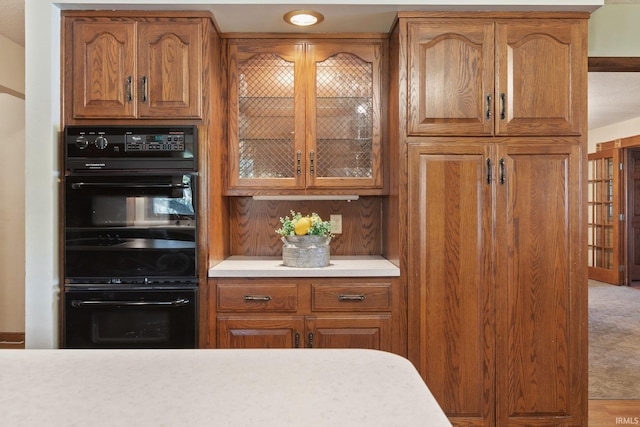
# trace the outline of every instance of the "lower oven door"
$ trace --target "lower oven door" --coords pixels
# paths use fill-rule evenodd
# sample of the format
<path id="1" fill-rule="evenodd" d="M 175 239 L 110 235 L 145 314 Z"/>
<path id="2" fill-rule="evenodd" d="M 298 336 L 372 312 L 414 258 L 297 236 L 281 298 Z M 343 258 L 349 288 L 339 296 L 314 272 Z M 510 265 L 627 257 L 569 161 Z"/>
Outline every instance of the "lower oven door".
<path id="1" fill-rule="evenodd" d="M 63 339 L 65 348 L 197 348 L 197 289 L 147 289 L 105 290 L 69 289 L 65 293 L 64 334 Z"/>

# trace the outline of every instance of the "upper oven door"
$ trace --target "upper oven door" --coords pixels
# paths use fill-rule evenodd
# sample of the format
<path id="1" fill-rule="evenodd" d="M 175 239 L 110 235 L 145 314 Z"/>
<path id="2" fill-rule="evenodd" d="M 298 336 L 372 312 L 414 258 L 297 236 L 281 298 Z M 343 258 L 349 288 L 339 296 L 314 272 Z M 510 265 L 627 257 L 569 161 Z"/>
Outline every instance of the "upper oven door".
<path id="1" fill-rule="evenodd" d="M 137 283 L 142 279 L 164 280 L 195 279 L 197 275 L 196 237 L 197 233 L 196 211 L 197 204 L 196 173 L 171 172 L 159 174 L 124 174 L 108 173 L 84 175 L 70 175 L 65 178 L 65 277 L 69 283 L 129 281 Z"/>

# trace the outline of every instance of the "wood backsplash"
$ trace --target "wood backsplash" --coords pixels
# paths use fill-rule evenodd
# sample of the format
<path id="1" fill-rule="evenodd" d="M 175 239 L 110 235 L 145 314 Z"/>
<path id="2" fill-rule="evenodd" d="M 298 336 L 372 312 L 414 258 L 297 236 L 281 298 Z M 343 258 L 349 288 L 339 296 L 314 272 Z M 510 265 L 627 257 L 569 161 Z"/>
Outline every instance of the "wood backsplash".
<path id="1" fill-rule="evenodd" d="M 280 256 L 282 252 L 282 243 L 275 230 L 281 227 L 280 218 L 288 215 L 292 209 L 305 215 L 315 212 L 324 220 L 329 220 L 331 214 L 342 214 L 342 234 L 336 235 L 331 241 L 331 255 L 378 255 L 382 254 L 381 241 L 381 214 L 382 198 L 373 196 L 351 201 L 273 201 L 254 200 L 250 197 L 230 197 L 230 245 L 231 255 L 258 256 Z"/>

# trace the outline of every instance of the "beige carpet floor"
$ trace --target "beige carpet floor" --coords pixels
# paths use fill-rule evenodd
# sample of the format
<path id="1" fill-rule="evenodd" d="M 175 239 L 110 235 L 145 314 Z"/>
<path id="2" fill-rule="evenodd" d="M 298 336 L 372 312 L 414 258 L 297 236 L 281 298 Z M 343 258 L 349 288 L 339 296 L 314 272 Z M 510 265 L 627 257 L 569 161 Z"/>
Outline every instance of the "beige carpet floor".
<path id="1" fill-rule="evenodd" d="M 589 399 L 640 399 L 640 289 L 612 285 L 589 280 Z"/>

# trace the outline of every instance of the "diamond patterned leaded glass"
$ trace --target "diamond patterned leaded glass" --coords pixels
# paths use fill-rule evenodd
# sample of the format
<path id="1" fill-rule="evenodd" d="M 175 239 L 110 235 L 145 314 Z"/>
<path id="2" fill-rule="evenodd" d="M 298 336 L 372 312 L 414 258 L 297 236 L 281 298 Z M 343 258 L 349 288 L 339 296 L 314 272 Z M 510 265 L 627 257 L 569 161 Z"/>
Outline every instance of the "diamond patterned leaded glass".
<path id="1" fill-rule="evenodd" d="M 239 178 L 286 178 L 293 177 L 295 172 L 294 133 L 294 63 L 285 60 L 274 54 L 259 54 L 240 64 L 238 77 L 239 105 Z"/>
<path id="2" fill-rule="evenodd" d="M 316 176 L 321 177 L 343 177 L 370 178 L 372 174 L 372 159 L 373 97 L 372 65 L 351 54 L 340 53 L 316 64 L 316 139 L 317 157 Z"/>

